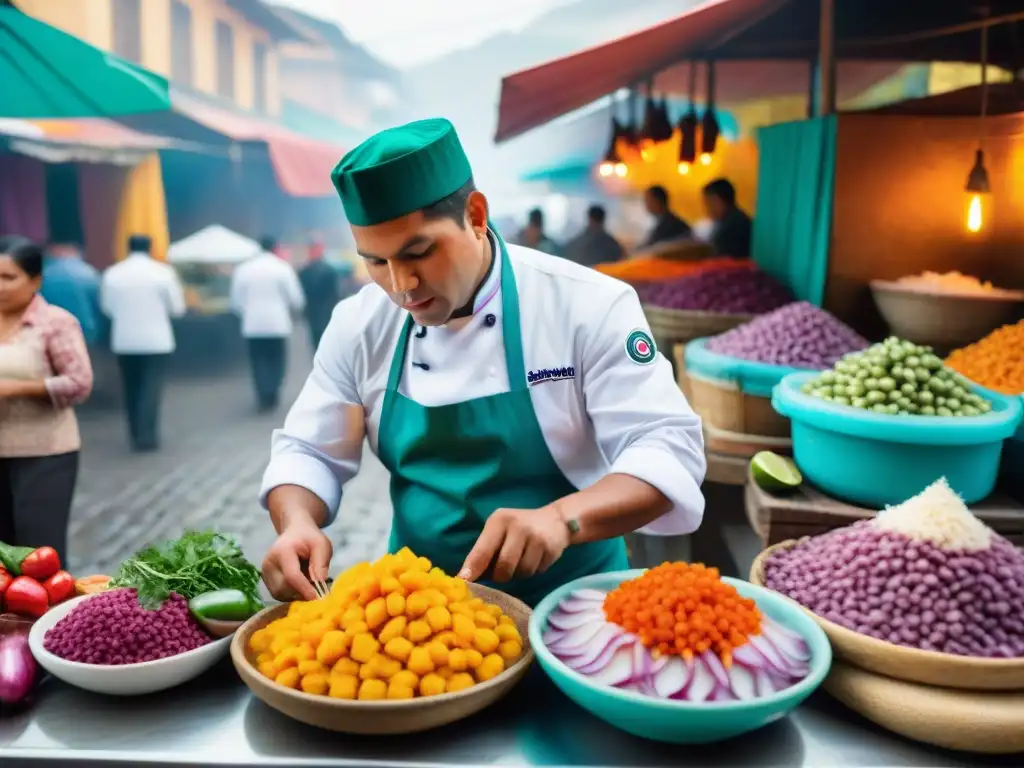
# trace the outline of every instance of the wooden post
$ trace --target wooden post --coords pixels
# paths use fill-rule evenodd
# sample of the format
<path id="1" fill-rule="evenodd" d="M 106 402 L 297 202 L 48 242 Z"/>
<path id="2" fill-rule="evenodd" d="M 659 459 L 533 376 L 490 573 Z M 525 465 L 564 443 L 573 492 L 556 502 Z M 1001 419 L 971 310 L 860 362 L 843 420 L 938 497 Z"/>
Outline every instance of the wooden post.
<path id="1" fill-rule="evenodd" d="M 835 0 L 820 0 L 820 12 L 818 58 L 818 87 L 817 114 L 821 116 L 834 114 L 836 105 L 835 18 Z"/>
<path id="2" fill-rule="evenodd" d="M 808 62 L 808 80 L 807 103 L 807 118 L 810 119 L 816 116 L 817 112 L 818 94 L 818 84 L 819 80 L 818 73 L 818 63 L 816 59 L 810 59 Z"/>

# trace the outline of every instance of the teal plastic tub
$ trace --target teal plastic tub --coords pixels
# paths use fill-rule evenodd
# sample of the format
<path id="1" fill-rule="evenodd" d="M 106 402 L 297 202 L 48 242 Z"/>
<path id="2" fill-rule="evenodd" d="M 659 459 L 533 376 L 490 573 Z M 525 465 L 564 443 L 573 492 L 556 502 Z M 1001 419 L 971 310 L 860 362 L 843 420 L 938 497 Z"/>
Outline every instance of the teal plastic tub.
<path id="1" fill-rule="evenodd" d="M 1024 419 L 1014 435 L 1005 442 L 1001 459 L 999 485 L 1001 489 L 1018 501 L 1024 501 Z"/>
<path id="2" fill-rule="evenodd" d="M 995 487 L 1004 441 L 1013 435 L 1021 421 L 1022 405 L 1020 397 L 1007 397 L 973 385 L 970 389 L 992 401 L 992 412 L 976 417 L 899 416 L 879 414 L 822 400 L 800 392 L 803 384 L 818 375 L 812 372 L 787 375 L 774 390 L 772 404 L 777 412 L 790 419 L 794 458 L 806 480 L 834 497 L 872 508 L 901 503 L 943 476 L 967 504 L 986 498 Z"/>
<path id="3" fill-rule="evenodd" d="M 687 372 L 711 379 L 732 382 L 744 393 L 767 398 L 771 397 L 774 387 L 786 376 L 793 373 L 805 372 L 808 370 L 743 360 L 709 351 L 706 346 L 709 338 L 705 337 L 693 340 L 686 345 L 684 358 Z"/>
<path id="4" fill-rule="evenodd" d="M 810 672 L 806 678 L 788 689 L 763 698 L 743 701 L 693 703 L 660 699 L 597 684 L 566 666 L 546 648 L 542 639 L 550 614 L 569 593 L 586 588 L 609 591 L 623 581 L 640 576 L 645 571 L 636 569 L 589 576 L 570 582 L 547 596 L 533 612 L 529 625 L 530 644 L 541 666 L 557 687 L 571 699 L 600 719 L 633 735 L 662 742 L 680 744 L 700 744 L 725 740 L 760 728 L 781 718 L 804 701 L 823 681 L 831 666 L 832 652 L 826 635 L 802 608 L 790 599 L 747 582 L 729 578 L 722 579 L 735 587 L 743 596 L 754 599 L 761 612 L 804 637 L 811 652 Z"/>

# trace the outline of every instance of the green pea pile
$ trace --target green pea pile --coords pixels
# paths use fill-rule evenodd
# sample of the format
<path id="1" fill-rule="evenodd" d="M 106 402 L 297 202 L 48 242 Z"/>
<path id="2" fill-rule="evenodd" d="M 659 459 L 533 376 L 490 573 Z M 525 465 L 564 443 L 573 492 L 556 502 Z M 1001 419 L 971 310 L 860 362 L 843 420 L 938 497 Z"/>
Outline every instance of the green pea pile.
<path id="1" fill-rule="evenodd" d="M 989 412 L 992 406 L 989 401 L 971 391 L 967 380 L 946 366 L 930 347 L 916 345 L 893 336 L 881 343 L 875 344 L 863 351 L 846 355 L 832 367 L 801 387 L 804 393 L 835 403 L 892 415 L 951 416 L 978 416 Z"/>

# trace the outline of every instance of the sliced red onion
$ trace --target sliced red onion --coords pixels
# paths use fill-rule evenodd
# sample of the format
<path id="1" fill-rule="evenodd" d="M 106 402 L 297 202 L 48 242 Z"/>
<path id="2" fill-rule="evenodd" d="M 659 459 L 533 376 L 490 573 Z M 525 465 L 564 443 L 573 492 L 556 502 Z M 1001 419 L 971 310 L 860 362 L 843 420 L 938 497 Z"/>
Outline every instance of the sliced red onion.
<path id="1" fill-rule="evenodd" d="M 649 651 L 637 637 L 633 646 L 634 656 L 633 660 L 634 668 L 634 675 L 633 682 L 639 684 L 644 690 L 649 689 L 651 682 L 651 669 L 652 659 Z"/>
<path id="2" fill-rule="evenodd" d="M 599 606 L 584 611 L 573 613 L 567 613 L 560 610 L 551 614 L 548 619 L 549 624 L 557 629 L 568 631 L 596 622 L 604 622 L 605 618 Z"/>
<path id="3" fill-rule="evenodd" d="M 777 623 L 766 618 L 762 623 L 762 634 L 766 640 L 773 644 L 782 655 L 796 662 L 808 662 L 811 656 L 808 645 L 802 638 L 794 635 Z"/>
<path id="4" fill-rule="evenodd" d="M 582 599 L 570 598 L 562 601 L 559 605 L 558 610 L 563 613 L 575 614 L 586 611 L 599 612 L 603 615 L 603 604 L 592 600 Z"/>
<path id="5" fill-rule="evenodd" d="M 732 650 L 733 661 L 752 669 L 759 669 L 766 663 L 766 659 L 749 642 Z"/>
<path id="6" fill-rule="evenodd" d="M 753 635 L 748 638 L 748 643 L 754 647 L 771 665 L 781 672 L 785 672 L 788 666 L 776 648 L 761 635 Z"/>
<path id="7" fill-rule="evenodd" d="M 732 664 L 727 670 L 717 653 L 707 651 L 688 661 L 677 655 L 654 655 L 636 636 L 606 619 L 602 604 L 607 595 L 597 590 L 583 589 L 569 595 L 548 618 L 549 624 L 543 635 L 544 644 L 564 663 L 593 682 L 657 698 L 683 700 L 691 703 L 748 700 L 771 695 L 792 685 L 809 673 L 810 651 L 805 640 L 788 628 L 766 617 L 762 617 L 762 632 L 731 652 Z"/>
<path id="8" fill-rule="evenodd" d="M 605 624 L 597 634 L 585 647 L 584 651 L 580 655 L 566 657 L 565 662 L 571 667 L 585 674 L 603 667 L 608 661 L 616 649 L 624 645 L 634 643 L 635 638 L 627 634 L 618 626 L 611 624 Z M 596 663 L 595 669 L 591 670 L 587 669 Z"/>
<path id="9" fill-rule="evenodd" d="M 550 650 L 557 655 L 562 656 L 580 655 L 592 640 L 601 630 L 607 622 L 601 621 L 594 621 L 593 623 L 581 626 L 571 630 L 563 631 L 563 637 L 555 643 L 549 646 Z"/>
<path id="10" fill-rule="evenodd" d="M 607 596 L 607 593 L 591 589 L 581 589 L 572 593 L 571 598 L 578 600 L 603 602 Z"/>
<path id="11" fill-rule="evenodd" d="M 755 688 L 758 697 L 765 697 L 775 693 L 777 690 L 771 677 L 765 669 L 759 668 L 754 672 L 755 684 Z"/>
<path id="12" fill-rule="evenodd" d="M 691 677 L 692 669 L 679 657 L 674 656 L 667 659 L 659 671 L 653 674 L 653 685 L 656 695 L 662 698 L 671 698 L 681 693 L 686 687 Z"/>
<path id="13" fill-rule="evenodd" d="M 738 700 L 749 700 L 757 697 L 757 693 L 755 677 L 751 670 L 740 664 L 734 663 L 728 671 L 730 684 L 729 688 Z"/>
<path id="14" fill-rule="evenodd" d="M 542 639 L 544 645 L 550 648 L 557 643 L 564 639 L 566 635 L 565 631 L 556 629 L 549 627 L 543 632 Z"/>
<path id="15" fill-rule="evenodd" d="M 718 656 L 709 650 L 701 654 L 700 658 L 714 677 L 717 685 L 723 687 L 728 688 L 730 684 L 728 673 Z"/>
<path id="16" fill-rule="evenodd" d="M 632 679 L 634 674 L 633 665 L 633 649 L 629 646 L 622 646 L 614 653 L 606 666 L 602 669 L 588 676 L 591 681 L 599 685 L 618 686 L 629 683 Z"/>
<path id="17" fill-rule="evenodd" d="M 707 700 L 716 687 L 716 678 L 703 662 L 702 657 L 696 657 L 694 661 L 692 678 L 685 692 L 686 699 L 692 703 L 699 703 Z"/>

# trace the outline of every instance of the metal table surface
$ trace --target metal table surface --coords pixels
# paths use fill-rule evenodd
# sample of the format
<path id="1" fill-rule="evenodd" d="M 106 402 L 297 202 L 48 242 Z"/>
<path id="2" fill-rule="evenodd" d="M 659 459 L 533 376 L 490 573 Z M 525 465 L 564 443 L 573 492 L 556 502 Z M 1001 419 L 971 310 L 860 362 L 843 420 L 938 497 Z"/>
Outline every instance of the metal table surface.
<path id="1" fill-rule="evenodd" d="M 671 746 L 643 740 L 608 727 L 562 695 L 535 665 L 524 681 L 505 700 L 461 723 L 421 734 L 399 737 L 355 737 L 323 731 L 288 719 L 250 695 L 227 661 L 205 678 L 169 692 L 146 697 L 123 699 L 91 695 L 50 679 L 41 686 L 33 706 L 20 714 L 0 716 L 0 765 L 9 768 L 50 765 L 61 768 L 134 765 L 152 768 L 159 766 L 275 766 L 301 768 L 308 766 L 468 766 L 491 765 L 587 766 L 943 766 L 1020 765 L 1020 759 L 985 758 L 944 752 L 920 746 L 878 729 L 820 693 L 785 719 L 744 737 L 709 746 Z"/>

